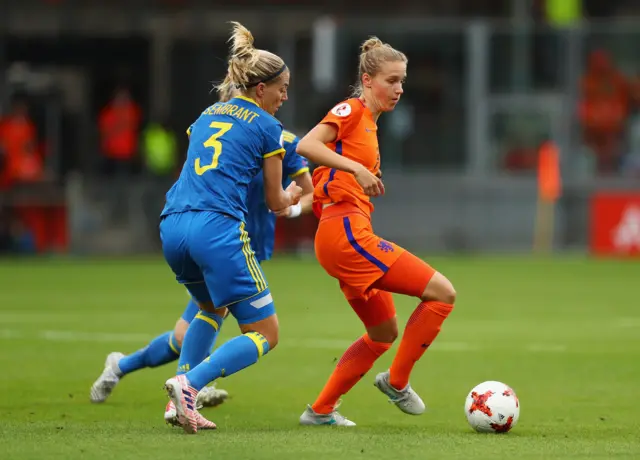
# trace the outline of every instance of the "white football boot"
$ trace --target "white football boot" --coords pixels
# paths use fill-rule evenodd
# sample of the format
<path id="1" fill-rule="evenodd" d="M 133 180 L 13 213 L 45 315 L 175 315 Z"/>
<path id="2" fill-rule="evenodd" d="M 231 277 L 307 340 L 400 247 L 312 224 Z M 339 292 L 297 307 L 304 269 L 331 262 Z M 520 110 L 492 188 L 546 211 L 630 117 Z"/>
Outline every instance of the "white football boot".
<path id="1" fill-rule="evenodd" d="M 181 425 L 178 420 L 177 416 L 177 412 L 174 403 L 170 400 L 167 404 L 165 408 L 164 417 L 165 423 L 173 426 L 180 427 Z"/>
<path id="2" fill-rule="evenodd" d="M 317 414 L 309 404 L 306 409 L 300 417 L 299 421 L 301 425 L 318 425 L 341 426 L 356 426 L 356 424 L 339 413 L 337 409 L 340 403 L 338 403 L 330 414 Z"/>
<path id="3" fill-rule="evenodd" d="M 226 390 L 216 388 L 215 383 L 210 386 L 207 386 L 201 389 L 197 396 L 196 401 L 196 409 L 200 410 L 204 407 L 215 407 L 223 403 L 229 396 Z"/>
<path id="4" fill-rule="evenodd" d="M 90 400 L 94 403 L 102 403 L 107 399 L 119 381 L 122 374 L 118 366 L 119 360 L 125 356 L 123 353 L 113 352 L 107 356 L 104 369 L 102 373 L 99 377 L 93 384 L 90 391 Z"/>
<path id="5" fill-rule="evenodd" d="M 191 387 L 185 375 L 180 375 L 167 380 L 164 387 L 176 410 L 176 417 L 178 422 L 186 433 L 191 434 L 196 434 L 199 428 L 215 429 L 216 425 L 202 416 L 197 410 L 195 406 L 195 402 L 198 392 L 195 388 Z"/>
<path id="6" fill-rule="evenodd" d="M 419 415 L 425 412 L 426 408 L 424 403 L 418 394 L 413 390 L 409 384 L 403 390 L 398 390 L 389 383 L 389 370 L 378 374 L 375 379 L 374 385 L 383 393 L 389 397 L 389 401 L 393 403 L 403 412 L 412 415 Z"/>
<path id="7" fill-rule="evenodd" d="M 177 412 L 173 401 L 169 401 L 166 406 L 164 415 L 164 419 L 166 423 L 173 426 L 180 427 L 181 425 L 179 421 L 178 422 Z M 198 414 L 198 429 L 215 429 L 218 427 L 213 423 L 206 419 L 200 414 Z"/>

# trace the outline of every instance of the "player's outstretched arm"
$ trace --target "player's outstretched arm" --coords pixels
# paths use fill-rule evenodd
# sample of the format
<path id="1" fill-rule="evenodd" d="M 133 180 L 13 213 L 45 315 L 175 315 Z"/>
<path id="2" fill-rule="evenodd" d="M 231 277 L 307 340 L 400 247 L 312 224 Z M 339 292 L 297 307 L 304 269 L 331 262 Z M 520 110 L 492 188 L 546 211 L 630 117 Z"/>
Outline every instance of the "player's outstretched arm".
<path id="1" fill-rule="evenodd" d="M 363 189 L 366 194 L 372 196 L 377 196 L 384 193 L 384 187 L 382 181 L 370 172 L 361 164 L 336 153 L 326 146 L 326 144 L 335 141 L 337 136 L 337 128 L 330 124 L 322 123 L 317 125 L 299 141 L 296 152 L 307 159 L 316 164 L 324 166 L 353 174 L 356 179 Z"/>
<path id="2" fill-rule="evenodd" d="M 290 186 L 285 192 L 282 187 L 282 158 L 279 154 L 264 159 L 263 166 L 265 201 L 270 210 L 274 212 L 282 211 L 290 206 L 298 203 L 302 194 L 302 188 L 292 183 L 294 187 Z"/>

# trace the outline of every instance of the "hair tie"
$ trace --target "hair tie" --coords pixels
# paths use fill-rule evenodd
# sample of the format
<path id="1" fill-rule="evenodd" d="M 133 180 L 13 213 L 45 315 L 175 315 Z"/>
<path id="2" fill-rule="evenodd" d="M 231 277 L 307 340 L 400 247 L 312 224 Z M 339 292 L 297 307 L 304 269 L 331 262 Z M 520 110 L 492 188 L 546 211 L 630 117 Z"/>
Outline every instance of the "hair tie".
<path id="1" fill-rule="evenodd" d="M 282 74 L 287 68 L 286 64 L 285 64 L 276 72 L 262 79 L 252 83 L 248 83 L 245 87 L 246 89 L 256 86 L 261 83 L 266 83 L 276 78 Z"/>

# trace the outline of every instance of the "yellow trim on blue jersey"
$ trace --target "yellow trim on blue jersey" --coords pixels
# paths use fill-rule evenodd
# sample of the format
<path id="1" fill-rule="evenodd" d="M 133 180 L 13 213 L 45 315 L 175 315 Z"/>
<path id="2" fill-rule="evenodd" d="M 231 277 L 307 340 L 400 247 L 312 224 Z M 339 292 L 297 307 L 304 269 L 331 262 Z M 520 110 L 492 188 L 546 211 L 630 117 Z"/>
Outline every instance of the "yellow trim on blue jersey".
<path id="1" fill-rule="evenodd" d="M 216 331 L 219 329 L 219 324 L 213 319 L 206 316 L 201 313 L 203 312 L 198 312 L 194 318 L 195 319 L 199 319 L 206 322 L 212 326 Z"/>
<path id="2" fill-rule="evenodd" d="M 295 134 L 285 130 L 284 132 L 283 130 L 283 138 L 284 142 L 291 143 L 293 143 L 294 142 L 296 137 Z"/>
<path id="3" fill-rule="evenodd" d="M 304 167 L 302 168 L 294 173 L 294 174 L 289 175 L 290 178 L 294 178 L 299 176 L 310 171 L 308 167 Z"/>
<path id="4" fill-rule="evenodd" d="M 265 159 L 279 154 L 283 156 L 283 158 L 286 152 L 285 149 L 281 147 L 282 148 L 277 149 L 273 151 L 263 155 L 263 159 L 264 157 Z"/>
<path id="5" fill-rule="evenodd" d="M 258 359 L 264 355 L 264 348 L 266 344 L 268 347 L 268 342 L 266 338 L 262 334 L 255 332 L 244 333 L 244 335 L 253 341 L 257 348 L 258 354 Z"/>
<path id="6" fill-rule="evenodd" d="M 173 332 L 172 334 L 171 332 L 168 343 L 171 349 L 175 354 L 180 355 L 180 352 L 177 342 L 174 344 L 175 337 Z"/>
<path id="7" fill-rule="evenodd" d="M 186 131 L 187 136 L 190 137 L 192 131 L 191 126 L 189 126 Z"/>
<path id="8" fill-rule="evenodd" d="M 245 256 L 248 268 L 259 292 L 264 291 L 267 287 L 267 283 L 255 258 L 255 254 L 250 245 L 249 236 L 245 229 L 245 225 L 242 221 L 239 228 L 241 233 L 240 238 L 243 244 L 242 251 Z"/>
<path id="9" fill-rule="evenodd" d="M 259 107 L 260 107 L 258 103 L 253 99 L 248 97 L 239 95 L 234 97 L 236 99 L 240 99 L 254 104 Z"/>

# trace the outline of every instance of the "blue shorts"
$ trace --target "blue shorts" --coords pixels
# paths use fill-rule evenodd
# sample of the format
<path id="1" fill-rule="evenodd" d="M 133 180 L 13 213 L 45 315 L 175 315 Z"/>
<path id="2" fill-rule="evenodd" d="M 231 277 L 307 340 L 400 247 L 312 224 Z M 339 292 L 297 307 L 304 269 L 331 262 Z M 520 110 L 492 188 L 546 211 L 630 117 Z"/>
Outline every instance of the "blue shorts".
<path id="1" fill-rule="evenodd" d="M 249 324 L 266 318 L 274 314 L 275 310 L 264 274 L 251 247 L 244 223 L 232 217 L 214 212 L 200 212 L 192 211 L 167 215 L 161 220 L 160 229 L 164 257 L 175 274 L 177 281 L 185 285 L 194 299 L 200 302 L 212 302 L 216 308 L 227 307 L 240 324 Z"/>

